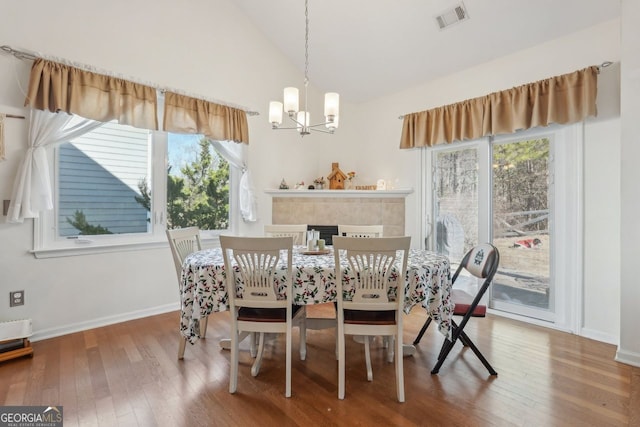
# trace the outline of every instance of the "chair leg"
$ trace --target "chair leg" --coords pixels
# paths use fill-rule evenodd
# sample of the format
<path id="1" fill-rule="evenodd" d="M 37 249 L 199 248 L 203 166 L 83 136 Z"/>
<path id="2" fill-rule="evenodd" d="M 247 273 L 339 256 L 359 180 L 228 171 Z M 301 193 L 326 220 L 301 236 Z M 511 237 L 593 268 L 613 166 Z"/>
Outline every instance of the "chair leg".
<path id="1" fill-rule="evenodd" d="M 259 338 L 259 342 L 258 346 L 257 355 L 251 369 L 251 373 L 253 377 L 257 376 L 259 372 L 263 355 L 264 347 L 264 333 L 260 333 Z"/>
<path id="2" fill-rule="evenodd" d="M 338 366 L 338 399 L 344 399 L 345 395 L 345 341 L 344 332 L 343 328 L 339 326 L 338 329 Z"/>
<path id="3" fill-rule="evenodd" d="M 291 323 L 288 323 L 286 335 L 286 378 L 285 397 L 291 397 L 291 393 L 292 359 L 292 328 Z"/>
<path id="4" fill-rule="evenodd" d="M 438 357 L 438 360 L 431 372 L 431 374 L 437 374 L 444 361 L 454 345 L 457 340 L 451 341 L 447 340 L 446 338 L 441 349 L 441 351 Z"/>
<path id="5" fill-rule="evenodd" d="M 413 345 L 415 345 L 419 344 L 420 341 L 426 331 L 428 327 L 431 322 L 431 318 L 429 315 L 426 320 L 419 333 L 413 342 Z"/>
<path id="6" fill-rule="evenodd" d="M 395 351 L 394 342 L 395 336 L 385 336 L 384 338 L 387 343 L 386 347 L 387 349 L 387 359 L 388 363 L 392 363 L 394 360 L 394 355 Z"/>
<path id="7" fill-rule="evenodd" d="M 306 310 L 300 317 L 299 323 L 300 343 L 300 359 L 304 361 L 306 358 L 307 349 L 306 348 Z M 302 309 L 305 310 L 304 306 Z"/>
<path id="8" fill-rule="evenodd" d="M 178 359 L 181 360 L 184 358 L 185 349 L 186 345 L 186 339 L 184 336 L 180 335 L 179 349 L 178 352 Z"/>
<path id="9" fill-rule="evenodd" d="M 497 375 L 497 373 L 464 331 L 461 331 L 457 334 L 462 344 L 469 347 L 479 359 L 491 375 Z M 453 341 L 445 340 L 442 347 L 436 364 L 430 374 L 437 374 L 440 368 L 444 362 L 447 356 L 455 344 L 456 340 Z"/>
<path id="10" fill-rule="evenodd" d="M 405 402 L 404 385 L 403 362 L 403 345 L 401 335 L 397 335 L 395 338 L 395 342 L 396 346 L 395 351 L 395 361 L 396 375 L 397 397 L 399 402 L 401 403 Z"/>
<path id="11" fill-rule="evenodd" d="M 367 377 L 368 381 L 372 381 L 373 380 L 373 376 L 371 363 L 370 348 L 370 337 L 368 336 L 364 336 L 365 356 L 367 373 Z"/>
<path id="12" fill-rule="evenodd" d="M 470 339 L 463 330 L 460 334 L 461 342 L 464 338 L 464 340 L 474 353 L 480 360 L 487 369 L 491 375 L 498 375 L 497 373 L 486 359 L 475 345 L 471 339 Z"/>
<path id="13" fill-rule="evenodd" d="M 237 389 L 238 365 L 238 330 L 232 331 L 231 344 L 230 353 L 231 351 L 230 360 L 230 366 L 229 391 L 231 393 L 235 393 Z"/>
<path id="14" fill-rule="evenodd" d="M 257 349 L 256 338 L 258 333 L 254 332 L 249 332 L 250 342 L 250 354 L 253 359 L 257 356 Z"/>

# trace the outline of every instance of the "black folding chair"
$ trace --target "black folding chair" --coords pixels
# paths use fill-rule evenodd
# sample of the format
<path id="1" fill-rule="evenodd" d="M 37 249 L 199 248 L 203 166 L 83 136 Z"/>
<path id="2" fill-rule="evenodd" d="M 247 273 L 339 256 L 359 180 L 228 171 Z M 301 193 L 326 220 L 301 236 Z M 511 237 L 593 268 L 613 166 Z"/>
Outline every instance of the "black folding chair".
<path id="1" fill-rule="evenodd" d="M 452 340 L 445 339 L 438 357 L 438 360 L 431 373 L 436 375 L 458 338 L 464 346 L 470 347 L 475 354 L 492 375 L 497 375 L 497 373 L 464 331 L 464 328 L 471 317 L 486 317 L 486 305 L 478 304 L 491 283 L 498 268 L 500 255 L 496 247 L 488 243 L 484 243 L 472 248 L 463 258 L 452 279 L 453 285 L 463 268 L 473 276 L 484 280 L 475 297 L 462 289 L 453 289 L 451 297 L 454 304 L 454 315 L 463 316 L 462 321 L 458 324 L 452 320 Z M 427 317 L 426 321 L 413 343 L 417 345 L 431 322 L 431 317 Z"/>

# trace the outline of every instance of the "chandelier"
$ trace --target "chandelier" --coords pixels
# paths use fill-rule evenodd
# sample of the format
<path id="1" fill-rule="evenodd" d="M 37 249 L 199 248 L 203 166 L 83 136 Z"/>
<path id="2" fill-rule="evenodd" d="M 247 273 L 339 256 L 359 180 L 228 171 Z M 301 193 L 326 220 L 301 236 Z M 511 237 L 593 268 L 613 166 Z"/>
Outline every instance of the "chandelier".
<path id="1" fill-rule="evenodd" d="M 338 125 L 339 111 L 339 94 L 333 92 L 325 94 L 324 114 L 325 118 L 325 122 L 312 125 L 310 123 L 310 115 L 307 104 L 308 99 L 307 90 L 309 81 L 308 74 L 309 55 L 308 50 L 309 31 L 308 0 L 305 0 L 305 60 L 304 83 L 304 110 L 299 110 L 299 92 L 297 88 L 293 87 L 288 87 L 284 88 L 283 102 L 275 101 L 271 101 L 269 107 L 269 120 L 274 130 L 289 129 L 296 129 L 302 137 L 309 134 L 313 131 L 315 131 L 333 134 Z M 280 127 L 283 119 L 283 110 L 295 125 L 294 127 Z"/>

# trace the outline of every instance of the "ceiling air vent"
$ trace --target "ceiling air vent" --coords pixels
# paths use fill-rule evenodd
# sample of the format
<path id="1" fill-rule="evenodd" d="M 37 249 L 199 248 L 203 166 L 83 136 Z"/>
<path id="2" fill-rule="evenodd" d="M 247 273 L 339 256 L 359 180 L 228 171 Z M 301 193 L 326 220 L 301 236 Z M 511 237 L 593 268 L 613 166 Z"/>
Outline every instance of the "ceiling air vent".
<path id="1" fill-rule="evenodd" d="M 459 22 L 469 19 L 467 11 L 463 3 L 460 4 L 436 17 L 437 24 L 441 30 L 452 25 Z"/>

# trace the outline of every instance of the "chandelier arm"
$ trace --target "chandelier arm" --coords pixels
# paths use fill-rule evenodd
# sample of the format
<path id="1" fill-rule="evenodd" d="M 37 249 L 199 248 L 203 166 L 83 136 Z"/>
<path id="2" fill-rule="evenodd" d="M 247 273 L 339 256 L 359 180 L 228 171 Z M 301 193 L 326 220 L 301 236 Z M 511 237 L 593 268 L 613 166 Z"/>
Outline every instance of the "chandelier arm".
<path id="1" fill-rule="evenodd" d="M 276 126 L 278 127 L 272 127 L 272 130 L 297 130 L 297 127 L 282 127 Z"/>
<path id="2" fill-rule="evenodd" d="M 320 123 L 312 125 L 307 125 L 308 128 L 313 128 L 317 127 L 326 126 L 327 124 L 331 124 L 333 122 L 322 122 L 324 123 Z"/>
<path id="3" fill-rule="evenodd" d="M 330 130 L 318 129 L 310 127 L 309 126 L 309 130 L 314 131 L 312 132 L 317 132 L 330 134 L 334 134 L 334 130 Z"/>

